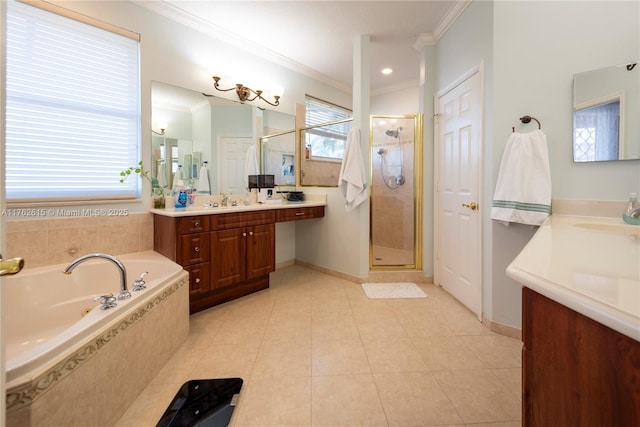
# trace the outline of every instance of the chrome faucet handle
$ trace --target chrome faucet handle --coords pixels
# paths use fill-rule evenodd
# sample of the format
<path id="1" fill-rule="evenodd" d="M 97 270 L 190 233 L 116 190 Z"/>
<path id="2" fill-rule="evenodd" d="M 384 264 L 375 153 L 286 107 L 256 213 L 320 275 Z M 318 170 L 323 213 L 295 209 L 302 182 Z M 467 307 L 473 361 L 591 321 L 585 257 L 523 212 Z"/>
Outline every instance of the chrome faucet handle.
<path id="1" fill-rule="evenodd" d="M 135 280 L 132 285 L 132 291 L 140 291 L 144 289 L 146 289 L 146 283 L 144 280 L 144 276 L 148 274 L 148 272 L 143 272 L 138 279 Z"/>
<path id="2" fill-rule="evenodd" d="M 115 303 L 116 299 L 112 293 L 108 294 L 97 296 L 92 300 L 101 304 L 100 309 L 102 310 L 106 310 L 117 306 L 117 304 Z"/>

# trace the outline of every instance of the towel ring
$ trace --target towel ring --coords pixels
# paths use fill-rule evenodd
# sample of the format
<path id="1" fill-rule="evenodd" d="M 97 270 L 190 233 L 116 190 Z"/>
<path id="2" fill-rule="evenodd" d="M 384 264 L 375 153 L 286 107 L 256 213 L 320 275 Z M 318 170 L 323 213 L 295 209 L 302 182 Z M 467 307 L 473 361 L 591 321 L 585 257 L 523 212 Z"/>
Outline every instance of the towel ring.
<path id="1" fill-rule="evenodd" d="M 538 125 L 538 129 L 541 129 L 541 124 L 539 120 L 531 116 L 527 115 L 520 117 L 520 119 L 519 119 L 523 124 L 527 124 L 531 122 L 531 120 L 534 120 Z M 512 132 L 515 132 L 515 127 L 512 127 Z"/>

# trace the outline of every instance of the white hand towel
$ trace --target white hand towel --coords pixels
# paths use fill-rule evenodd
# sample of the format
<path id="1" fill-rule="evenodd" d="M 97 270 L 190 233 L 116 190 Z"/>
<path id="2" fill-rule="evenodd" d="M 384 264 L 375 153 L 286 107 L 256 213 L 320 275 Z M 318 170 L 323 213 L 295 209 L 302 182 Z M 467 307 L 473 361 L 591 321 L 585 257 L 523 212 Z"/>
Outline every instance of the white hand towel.
<path id="1" fill-rule="evenodd" d="M 197 193 L 202 194 L 210 194 L 210 187 L 207 168 L 206 167 L 206 162 L 203 162 L 199 172 L 199 175 L 197 187 Z"/>
<path id="2" fill-rule="evenodd" d="M 339 177 L 338 185 L 346 201 L 346 211 L 349 212 L 368 198 L 367 180 L 360 144 L 360 130 L 356 128 L 352 128 L 347 137 L 344 157 L 342 161 Z"/>
<path id="3" fill-rule="evenodd" d="M 245 188 L 248 188 L 248 175 L 255 175 L 259 174 L 259 170 L 258 166 L 256 149 L 254 146 L 250 146 L 247 151 L 246 155 L 244 172 L 244 182 Z"/>
<path id="4" fill-rule="evenodd" d="M 501 162 L 495 190 L 491 218 L 507 225 L 511 222 L 537 226 L 541 225 L 551 212 L 551 179 L 546 136 L 542 131 L 538 130 L 528 133 L 512 133 L 506 144 Z"/>
<path id="5" fill-rule="evenodd" d="M 160 161 L 159 163 L 158 161 L 157 172 L 158 186 L 161 188 L 169 187 L 168 186 L 165 163 L 164 161 Z"/>

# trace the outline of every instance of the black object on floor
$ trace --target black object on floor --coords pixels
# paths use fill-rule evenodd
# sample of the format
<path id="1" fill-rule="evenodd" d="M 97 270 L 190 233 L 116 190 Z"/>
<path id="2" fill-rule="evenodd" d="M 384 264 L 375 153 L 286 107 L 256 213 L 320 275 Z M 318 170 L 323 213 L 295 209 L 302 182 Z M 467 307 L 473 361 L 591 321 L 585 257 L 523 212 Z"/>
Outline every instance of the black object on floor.
<path id="1" fill-rule="evenodd" d="M 227 378 L 223 379 L 192 380 L 183 384 L 159 421 L 156 427 L 224 427 L 228 425 L 243 383 L 242 378 Z"/>

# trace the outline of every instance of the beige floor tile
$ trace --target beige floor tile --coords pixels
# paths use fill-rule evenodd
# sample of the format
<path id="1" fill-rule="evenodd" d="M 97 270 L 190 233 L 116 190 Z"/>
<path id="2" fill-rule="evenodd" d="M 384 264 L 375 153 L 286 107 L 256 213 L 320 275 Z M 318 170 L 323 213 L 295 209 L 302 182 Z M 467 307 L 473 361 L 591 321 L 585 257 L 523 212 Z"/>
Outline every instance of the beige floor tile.
<path id="1" fill-rule="evenodd" d="M 519 340 L 496 334 L 491 335 L 475 336 L 471 336 L 461 337 L 464 343 L 488 368 L 499 368 L 520 367 L 522 355 L 522 342 Z"/>
<path id="2" fill-rule="evenodd" d="M 241 378 L 245 380 L 250 377 L 258 354 L 258 348 L 251 344 L 221 344 L 207 347 L 200 350 L 198 356 L 193 359 L 193 369 L 191 372 L 192 379 L 230 378 L 235 377 Z"/>
<path id="3" fill-rule="evenodd" d="M 413 342 L 428 368 L 435 371 L 446 370 L 458 370 L 477 369 L 486 368 L 481 360 L 465 346 L 462 337 L 448 337 L 424 337 L 412 338 Z"/>
<path id="4" fill-rule="evenodd" d="M 406 332 L 391 310 L 387 308 L 383 309 L 363 310 L 354 310 L 354 317 L 360 334 L 363 339 L 403 338 L 409 337 Z"/>
<path id="5" fill-rule="evenodd" d="M 312 336 L 313 340 L 323 340 L 334 339 L 339 340 L 360 339 L 360 335 L 352 311 L 349 309 L 341 311 L 329 312 L 314 312 L 312 318 Z"/>
<path id="6" fill-rule="evenodd" d="M 514 395 L 517 399 L 522 400 L 522 372 L 521 368 L 507 368 L 505 369 L 493 369 L 491 370 L 496 376 Z"/>
<path id="7" fill-rule="evenodd" d="M 178 391 L 182 383 L 180 384 L 154 384 L 147 387 L 138 397 L 116 424 L 115 427 L 129 427 L 152 426 L 156 425 Z"/>
<path id="8" fill-rule="evenodd" d="M 219 330 L 211 340 L 211 345 L 228 344 L 250 344 L 256 346 L 262 341 L 268 320 L 268 317 L 258 316 L 260 317 L 248 317 L 244 318 L 240 317 L 231 317 L 227 318 Z"/>
<path id="9" fill-rule="evenodd" d="M 256 360 L 252 374 L 252 378 L 261 378 L 265 377 L 278 378 L 283 376 L 294 377 L 307 377 L 311 376 L 311 341 L 308 337 L 296 340 L 264 341 Z"/>
<path id="10" fill-rule="evenodd" d="M 269 319 L 264 335 L 263 340 L 267 341 L 280 340 L 297 340 L 304 339 L 308 340 L 311 334 L 311 313 L 307 311 L 292 310 L 284 311 L 273 312 Z"/>
<path id="11" fill-rule="evenodd" d="M 356 374 L 371 373 L 368 362 L 361 340 L 357 339 L 355 340 L 313 340 L 312 345 L 312 375 L 333 375 Z"/>
<path id="12" fill-rule="evenodd" d="M 432 374 L 424 373 L 396 373 L 394 374 L 374 374 L 374 379 L 390 426 L 425 426 L 462 423 L 462 420 Z"/>
<path id="13" fill-rule="evenodd" d="M 358 426 L 375 427 L 388 425 L 376 386 L 371 375 L 341 375 L 337 376 L 317 376 L 312 378 L 312 426 L 351 427 Z"/>
<path id="14" fill-rule="evenodd" d="M 259 426 L 298 427 L 311 426 L 311 377 L 289 377 L 283 376 L 276 381 L 272 378 L 252 379 L 248 385 L 241 390 L 239 404 L 233 416 L 233 426 L 238 427 L 250 426 L 255 427 Z"/>
<path id="15" fill-rule="evenodd" d="M 458 413 L 465 423 L 517 421 L 521 419 L 520 403 L 510 391 L 488 369 L 477 370 L 441 371 L 433 374 Z"/>
<path id="16" fill-rule="evenodd" d="M 427 371 L 427 367 L 411 339 L 407 338 L 392 338 L 394 339 L 363 340 L 365 350 L 372 373 L 416 372 L 422 372 Z"/>

